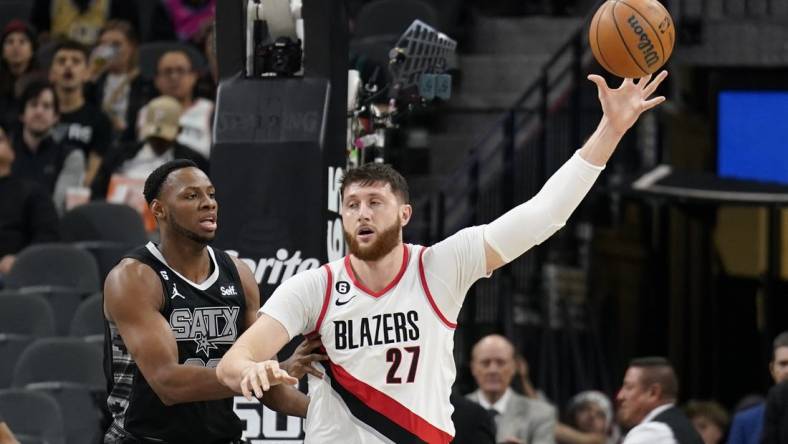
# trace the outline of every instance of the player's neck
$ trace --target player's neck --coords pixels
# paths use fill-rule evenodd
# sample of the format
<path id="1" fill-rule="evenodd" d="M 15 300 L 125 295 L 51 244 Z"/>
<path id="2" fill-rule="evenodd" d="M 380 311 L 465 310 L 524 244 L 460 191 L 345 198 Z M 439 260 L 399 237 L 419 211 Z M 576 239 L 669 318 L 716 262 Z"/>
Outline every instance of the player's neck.
<path id="1" fill-rule="evenodd" d="M 368 289 L 377 292 L 382 290 L 391 283 L 400 271 L 402 264 L 404 252 L 403 244 L 400 242 L 388 253 L 377 261 L 366 261 L 359 259 L 353 255 L 350 255 L 350 263 L 357 280 Z"/>
<path id="2" fill-rule="evenodd" d="M 163 236 L 158 247 L 168 265 L 176 271 L 193 282 L 200 283 L 207 279 L 210 273 L 210 259 L 206 246 L 187 239 L 182 239 L 174 240 L 167 236 Z"/>

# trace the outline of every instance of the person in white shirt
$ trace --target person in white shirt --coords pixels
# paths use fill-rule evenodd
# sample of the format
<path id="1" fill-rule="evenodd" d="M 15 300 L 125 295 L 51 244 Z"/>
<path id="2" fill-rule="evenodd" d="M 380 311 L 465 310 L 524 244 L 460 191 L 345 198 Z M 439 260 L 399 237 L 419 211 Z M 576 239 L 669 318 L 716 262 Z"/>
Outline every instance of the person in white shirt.
<path id="1" fill-rule="evenodd" d="M 471 371 L 479 389 L 467 395 L 468 399 L 478 403 L 493 415 L 496 425 L 496 442 L 516 444 L 555 444 L 554 433 L 557 417 L 555 408 L 545 402 L 515 393 L 510 386 L 515 370 L 515 350 L 510 341 L 501 335 L 489 335 L 479 340 L 472 350 Z"/>
<path id="2" fill-rule="evenodd" d="M 591 138 L 545 184 L 535 196 L 486 225 L 466 228 L 431 246 L 408 245 L 403 242 L 403 227 L 409 222 L 412 212 L 406 180 L 389 165 L 370 163 L 347 171 L 340 186 L 342 226 L 350 255 L 319 268 L 303 271 L 283 282 L 261 308 L 257 321 L 244 333 L 221 360 L 216 371 L 221 382 L 240 394 L 259 397 L 270 388 L 269 374 L 280 370 L 269 360 L 296 335 L 305 334 L 311 337 L 320 336 L 327 359 L 309 377 L 310 403 L 305 425 L 305 443 L 449 443 L 456 432 L 451 417 L 450 391 L 456 375 L 453 338 L 459 312 L 471 285 L 547 239 L 565 224 L 594 183 L 623 136 L 642 113 L 664 101 L 664 97 L 651 97 L 668 73 L 664 70 L 652 80 L 650 75 L 638 81 L 626 79 L 618 89 L 609 88 L 602 76 L 588 76 L 597 85 L 603 116 Z"/>
<path id="3" fill-rule="evenodd" d="M 623 444 L 703 444 L 702 440 L 692 424 L 683 412 L 675 406 L 678 396 L 678 380 L 672 366 L 666 359 L 659 357 L 649 357 L 632 360 L 626 372 L 622 386 L 616 398 L 618 403 L 617 418 L 622 427 L 631 429 L 625 437 Z"/>

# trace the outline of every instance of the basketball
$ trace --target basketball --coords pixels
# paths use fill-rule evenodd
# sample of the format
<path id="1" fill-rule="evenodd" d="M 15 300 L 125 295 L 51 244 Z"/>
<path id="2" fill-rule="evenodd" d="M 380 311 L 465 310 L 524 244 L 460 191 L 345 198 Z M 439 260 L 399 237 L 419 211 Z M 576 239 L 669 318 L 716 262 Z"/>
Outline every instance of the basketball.
<path id="1" fill-rule="evenodd" d="M 594 57 L 603 68 L 611 73 L 620 77 L 637 78 L 653 73 L 663 66 L 672 53 L 675 37 L 673 21 L 669 13 L 658 0 L 608 0 L 599 7 L 592 20 L 589 29 L 589 41 Z"/>

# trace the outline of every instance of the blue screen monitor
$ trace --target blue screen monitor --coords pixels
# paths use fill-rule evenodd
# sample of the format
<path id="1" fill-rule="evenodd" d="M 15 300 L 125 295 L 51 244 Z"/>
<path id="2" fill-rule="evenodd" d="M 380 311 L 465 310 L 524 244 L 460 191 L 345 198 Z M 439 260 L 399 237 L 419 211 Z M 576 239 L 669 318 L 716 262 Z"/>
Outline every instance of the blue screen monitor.
<path id="1" fill-rule="evenodd" d="M 720 91 L 718 98 L 718 124 L 717 128 L 718 142 L 718 173 L 720 177 L 788 184 L 788 91 Z"/>

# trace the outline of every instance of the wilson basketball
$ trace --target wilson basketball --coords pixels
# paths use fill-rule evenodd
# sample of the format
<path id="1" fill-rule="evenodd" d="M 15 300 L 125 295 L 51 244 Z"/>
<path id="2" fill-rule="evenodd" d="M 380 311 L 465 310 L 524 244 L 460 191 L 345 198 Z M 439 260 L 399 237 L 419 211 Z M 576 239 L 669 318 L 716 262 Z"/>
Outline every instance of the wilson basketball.
<path id="1" fill-rule="evenodd" d="M 672 52 L 675 40 L 674 25 L 670 14 L 658 0 L 609 0 L 602 4 L 593 17 L 589 30 L 589 41 L 594 57 L 604 69 L 620 77 L 639 78 L 656 71 L 665 64 Z"/>

